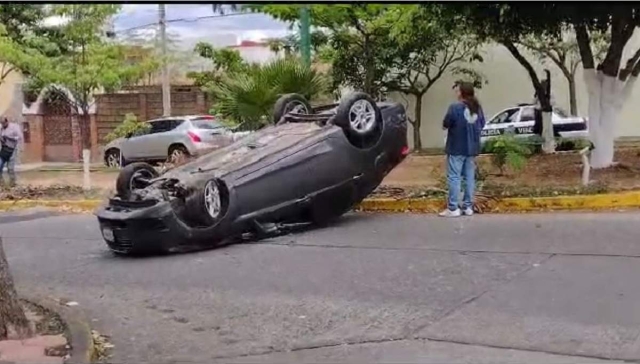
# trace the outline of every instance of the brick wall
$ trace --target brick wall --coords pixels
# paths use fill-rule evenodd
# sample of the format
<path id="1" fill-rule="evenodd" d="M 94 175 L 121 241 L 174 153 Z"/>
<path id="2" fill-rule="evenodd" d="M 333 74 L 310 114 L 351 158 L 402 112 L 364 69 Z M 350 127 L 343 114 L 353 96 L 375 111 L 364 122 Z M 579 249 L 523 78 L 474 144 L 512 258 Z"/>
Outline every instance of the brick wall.
<path id="1" fill-rule="evenodd" d="M 96 95 L 96 125 L 99 144 L 104 145 L 104 137 L 123 121 L 127 113 L 134 113 L 139 120 L 148 120 L 161 117 L 163 112 L 161 86 L 142 86 L 129 89 L 129 93 L 120 93 Z M 192 86 L 172 86 L 171 99 L 171 115 L 184 115 L 208 113 L 211 103 L 206 94 L 196 87 Z"/>

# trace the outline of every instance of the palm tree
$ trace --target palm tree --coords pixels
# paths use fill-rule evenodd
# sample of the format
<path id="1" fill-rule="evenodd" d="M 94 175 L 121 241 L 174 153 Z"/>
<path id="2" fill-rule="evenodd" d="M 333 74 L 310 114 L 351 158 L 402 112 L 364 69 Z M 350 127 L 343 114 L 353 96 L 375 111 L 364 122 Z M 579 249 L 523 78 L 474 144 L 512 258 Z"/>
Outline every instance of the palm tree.
<path id="1" fill-rule="evenodd" d="M 278 59 L 264 65 L 255 64 L 245 71 L 228 74 L 222 77 L 219 82 L 211 85 L 210 91 L 216 103 L 214 107 L 216 113 L 231 121 L 241 125 L 248 130 L 254 130 L 268 122 L 273 106 L 279 96 L 283 94 L 298 93 L 310 100 L 322 95 L 327 91 L 327 81 L 325 76 L 316 71 L 305 66 L 298 59 L 291 58 L 287 59 Z"/>

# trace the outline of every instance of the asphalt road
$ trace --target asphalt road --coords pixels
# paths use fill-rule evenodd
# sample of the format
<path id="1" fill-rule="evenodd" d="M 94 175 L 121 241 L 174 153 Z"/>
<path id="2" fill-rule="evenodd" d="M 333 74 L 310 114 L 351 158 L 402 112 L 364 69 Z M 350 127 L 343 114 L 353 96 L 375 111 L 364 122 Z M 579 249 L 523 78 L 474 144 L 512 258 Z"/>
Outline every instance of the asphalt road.
<path id="1" fill-rule="evenodd" d="M 98 331 L 111 336 L 114 347 L 112 362 L 428 362 L 483 363 L 532 362 L 599 362 L 601 358 L 640 359 L 640 292 L 638 286 L 640 247 L 640 212 L 620 213 L 521 215 L 478 215 L 471 218 L 448 219 L 419 215 L 348 215 L 330 227 L 258 242 L 193 253 L 140 259 L 114 257 L 105 247 L 93 216 L 15 217 L 0 215 L 0 232 L 20 292 L 76 301 Z"/>

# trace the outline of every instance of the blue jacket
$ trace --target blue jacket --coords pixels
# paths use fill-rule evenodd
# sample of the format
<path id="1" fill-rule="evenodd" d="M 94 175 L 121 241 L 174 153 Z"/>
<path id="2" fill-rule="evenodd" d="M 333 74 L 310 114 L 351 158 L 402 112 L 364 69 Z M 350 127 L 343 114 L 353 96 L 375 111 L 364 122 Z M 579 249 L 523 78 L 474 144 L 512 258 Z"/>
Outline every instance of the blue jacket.
<path id="1" fill-rule="evenodd" d="M 443 127 L 447 129 L 446 154 L 450 155 L 475 156 L 480 153 L 480 139 L 481 131 L 485 125 L 485 117 L 481 108 L 478 114 L 473 115 L 465 104 L 461 102 L 456 102 L 450 105 L 443 121 Z"/>

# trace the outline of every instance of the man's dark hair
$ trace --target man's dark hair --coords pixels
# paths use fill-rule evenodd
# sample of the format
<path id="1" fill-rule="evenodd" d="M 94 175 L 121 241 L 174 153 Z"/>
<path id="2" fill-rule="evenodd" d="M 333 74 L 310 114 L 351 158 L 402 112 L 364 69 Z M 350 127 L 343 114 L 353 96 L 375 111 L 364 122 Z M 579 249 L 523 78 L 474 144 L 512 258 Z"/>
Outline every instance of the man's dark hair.
<path id="1" fill-rule="evenodd" d="M 468 107 L 472 114 L 478 114 L 480 110 L 481 106 L 478 100 L 475 95 L 474 87 L 473 83 L 469 82 L 460 82 L 456 85 L 459 87 L 460 93 L 464 103 Z"/>

